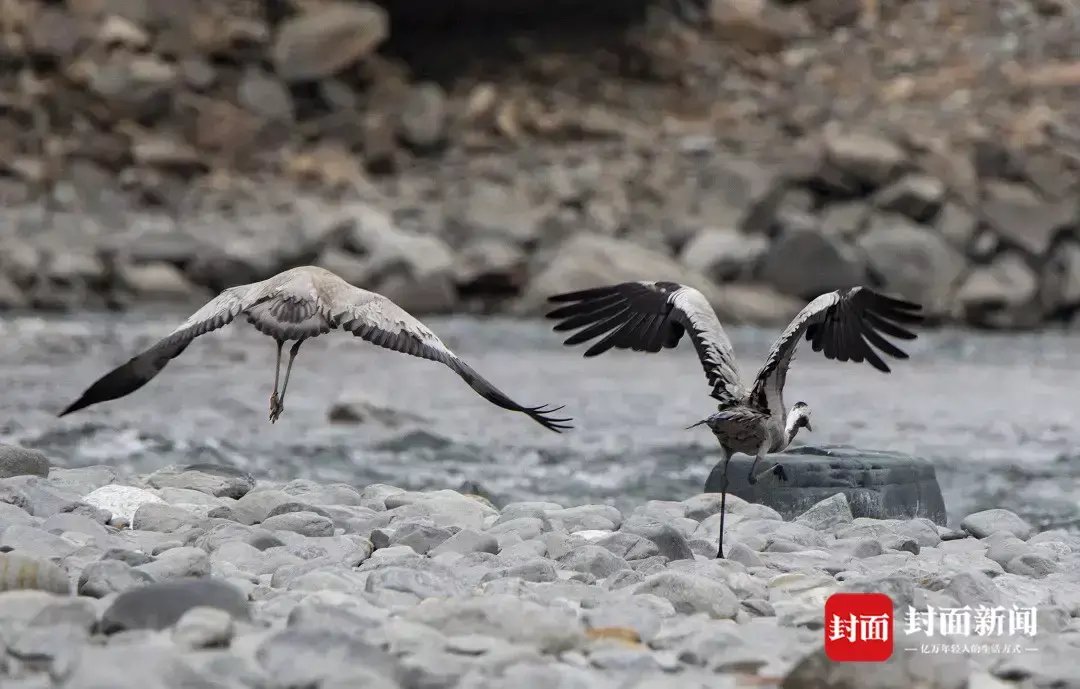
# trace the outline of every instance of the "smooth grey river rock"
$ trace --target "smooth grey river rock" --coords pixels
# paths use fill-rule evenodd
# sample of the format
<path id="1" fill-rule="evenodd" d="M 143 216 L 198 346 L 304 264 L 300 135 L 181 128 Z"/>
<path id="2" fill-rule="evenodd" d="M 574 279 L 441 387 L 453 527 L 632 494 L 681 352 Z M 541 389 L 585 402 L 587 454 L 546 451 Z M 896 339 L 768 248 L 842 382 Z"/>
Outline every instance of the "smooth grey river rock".
<path id="1" fill-rule="evenodd" d="M 84 568 L 80 576 L 77 592 L 81 595 L 96 598 L 103 598 L 112 593 L 120 593 L 127 590 L 152 583 L 155 579 L 151 574 L 134 568 L 126 562 L 118 559 L 108 559 L 98 562 L 91 563 Z"/>
<path id="2" fill-rule="evenodd" d="M 50 469 L 50 464 L 46 456 L 38 451 L 17 446 L 0 443 L 0 479 L 29 475 L 48 477 Z"/>
<path id="3" fill-rule="evenodd" d="M 59 566 L 43 558 L 25 555 L 15 552 L 0 553 L 0 591 L 24 589 L 32 589 L 56 593 L 66 594 L 70 592 L 71 585 L 67 575 Z"/>
<path id="4" fill-rule="evenodd" d="M 1035 529 L 1025 520 L 1009 510 L 1001 509 L 991 509 L 974 513 L 967 516 L 961 521 L 961 528 L 977 538 L 985 538 L 995 533 L 1002 532 L 1010 533 L 1021 540 L 1027 540 L 1035 533 Z"/>
<path id="5" fill-rule="evenodd" d="M 738 610 L 738 600 L 727 585 L 719 581 L 701 576 L 679 572 L 664 572 L 652 576 L 633 588 L 635 594 L 651 594 L 669 601 L 676 611 L 684 614 L 703 613 L 716 618 L 734 618 Z"/>
<path id="6" fill-rule="evenodd" d="M 167 550 L 159 555 L 154 561 L 134 568 L 149 575 L 156 581 L 194 577 L 202 577 L 210 574 L 210 564 L 209 557 L 206 552 L 200 548 L 183 546 Z"/>
<path id="7" fill-rule="evenodd" d="M 161 629 L 171 626 L 192 608 L 203 606 L 218 608 L 227 612 L 237 619 L 247 619 L 250 613 L 247 596 L 233 585 L 217 579 L 197 578 L 150 584 L 132 589 L 120 594 L 103 614 L 101 624 L 105 633 L 134 629 Z"/>
<path id="8" fill-rule="evenodd" d="M 791 670 L 779 685 L 781 689 L 895 689 L 909 689 L 913 687 L 924 687 L 928 689 L 963 689 L 968 687 L 969 661 L 965 653 L 927 654 L 902 651 L 906 648 L 918 648 L 920 641 L 926 638 L 905 635 L 901 624 L 896 624 L 894 630 L 894 653 L 887 661 L 867 663 L 851 662 L 841 663 L 828 660 L 823 648 L 808 655 Z M 939 635 L 932 640 L 938 644 L 962 644 L 968 639 Z"/>
<path id="9" fill-rule="evenodd" d="M 194 649 L 227 646 L 233 637 L 234 631 L 234 624 L 233 619 L 229 613 L 218 608 L 202 606 L 192 608 L 185 612 L 175 624 L 172 635 L 174 641 L 181 646 Z"/>
<path id="10" fill-rule="evenodd" d="M 494 594 L 479 597 L 448 599 L 431 599 L 423 602 L 405 613 L 406 619 L 427 625 L 447 635 L 478 633 L 494 635 L 515 643 L 527 643 L 535 645 L 545 652 L 555 653 L 573 648 L 585 639 L 579 622 L 573 613 L 552 608 L 504 594 Z"/>
<path id="11" fill-rule="evenodd" d="M 562 569 L 589 573 L 599 579 L 603 579 L 620 570 L 629 568 L 626 562 L 604 547 L 589 544 L 581 546 L 572 550 L 559 559 L 559 564 Z"/>
<path id="12" fill-rule="evenodd" d="M 748 474 L 753 458 L 740 454 L 731 459 L 728 473 L 730 493 L 749 502 L 770 506 L 790 521 L 820 502 L 840 492 L 846 496 L 853 517 L 910 519 L 923 516 L 943 526 L 946 522 L 946 510 L 933 464 L 927 460 L 892 452 L 857 449 L 839 444 L 819 447 L 805 446 L 766 456 L 768 462 L 783 465 L 787 481 L 768 473 L 755 484 L 748 483 Z M 718 463 L 706 480 L 706 493 L 720 493 L 722 464 Z M 759 464 L 759 471 L 769 467 Z"/>
<path id="13" fill-rule="evenodd" d="M 332 520 L 316 513 L 307 511 L 283 513 L 268 517 L 262 523 L 262 527 L 270 531 L 285 531 L 297 533 L 306 536 L 312 537 L 333 535 L 334 529 Z"/>
<path id="14" fill-rule="evenodd" d="M 258 647 L 256 654 L 257 661 L 274 681 L 274 687 L 315 687 L 335 676 L 342 675 L 356 667 L 377 671 L 380 676 L 392 676 L 394 669 L 390 656 L 349 630 L 337 629 L 313 629 L 289 628 L 271 636 Z"/>
<path id="15" fill-rule="evenodd" d="M 852 522 L 853 516 L 846 495 L 842 493 L 837 493 L 830 497 L 820 501 L 797 517 L 797 522 L 815 529 L 828 529 L 838 525 Z"/>
<path id="16" fill-rule="evenodd" d="M 167 467 L 159 470 L 147 477 L 147 483 L 156 488 L 171 487 L 189 489 L 220 497 L 241 498 L 254 487 L 255 480 L 250 474 L 228 466 L 202 463 L 189 465 L 184 467 Z"/>
<path id="17" fill-rule="evenodd" d="M 463 554 L 475 552 L 497 553 L 499 548 L 497 539 L 493 536 L 469 529 L 463 529 L 442 542 L 429 551 L 429 555 L 436 556 L 442 553 L 458 553 Z"/>

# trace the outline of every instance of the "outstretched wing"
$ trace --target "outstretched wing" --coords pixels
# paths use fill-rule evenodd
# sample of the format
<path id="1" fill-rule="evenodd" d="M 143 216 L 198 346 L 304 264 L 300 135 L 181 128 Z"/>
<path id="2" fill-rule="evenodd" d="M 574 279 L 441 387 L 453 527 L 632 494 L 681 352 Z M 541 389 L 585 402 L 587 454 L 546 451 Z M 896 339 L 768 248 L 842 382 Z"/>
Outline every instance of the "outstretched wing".
<path id="1" fill-rule="evenodd" d="M 156 376 L 170 360 L 181 354 L 196 337 L 225 326 L 239 314 L 269 296 L 268 281 L 227 288 L 196 312 L 174 331 L 143 352 L 101 377 L 83 392 L 81 396 L 57 416 L 61 417 L 94 404 L 119 398 L 138 390 Z"/>
<path id="2" fill-rule="evenodd" d="M 442 363 L 459 375 L 471 388 L 490 402 L 507 410 L 524 413 L 541 425 L 556 433 L 573 427 L 568 424 L 571 418 L 554 418 L 549 415 L 563 408 L 550 406 L 524 407 L 514 401 L 480 375 L 442 343 L 438 337 L 418 320 L 386 297 L 341 282 L 332 301 L 331 318 L 335 324 L 375 345 L 410 355 Z"/>
<path id="3" fill-rule="evenodd" d="M 743 393 L 731 344 L 708 300 L 697 289 L 672 282 L 654 282 L 638 281 L 556 295 L 548 298 L 553 303 L 571 303 L 548 313 L 547 318 L 559 320 L 553 329 L 557 331 L 579 330 L 564 341 L 565 345 L 574 345 L 605 335 L 585 351 L 584 356 L 592 357 L 614 348 L 656 353 L 662 349 L 676 347 L 684 332 L 689 333 L 712 390 L 711 395 L 723 404 L 737 401 Z"/>
<path id="4" fill-rule="evenodd" d="M 775 342 L 763 366 L 757 375 L 750 397 L 751 404 L 775 414 L 784 412 L 779 407 L 788 368 L 803 333 L 813 350 L 823 352 L 827 358 L 840 361 L 867 362 L 880 371 L 887 373 L 891 370 L 878 352 L 899 359 L 905 359 L 909 356 L 887 339 L 885 335 L 904 340 L 913 340 L 917 335 L 898 324 L 915 324 L 922 321 L 921 306 L 911 302 L 886 296 L 865 287 L 856 287 L 824 294 L 811 301 L 793 320 Z"/>

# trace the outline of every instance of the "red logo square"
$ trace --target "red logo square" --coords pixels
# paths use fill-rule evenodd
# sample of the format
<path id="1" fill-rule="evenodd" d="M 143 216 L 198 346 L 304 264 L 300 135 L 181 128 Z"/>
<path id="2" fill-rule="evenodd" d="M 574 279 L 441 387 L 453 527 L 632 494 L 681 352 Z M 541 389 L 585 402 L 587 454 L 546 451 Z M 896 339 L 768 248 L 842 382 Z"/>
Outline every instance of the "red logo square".
<path id="1" fill-rule="evenodd" d="M 893 603 L 887 595 L 880 593 L 837 593 L 830 596 L 825 603 L 824 614 L 825 618 L 824 645 L 827 657 L 834 662 L 882 662 L 888 660 L 893 652 L 893 622 L 894 610 Z"/>

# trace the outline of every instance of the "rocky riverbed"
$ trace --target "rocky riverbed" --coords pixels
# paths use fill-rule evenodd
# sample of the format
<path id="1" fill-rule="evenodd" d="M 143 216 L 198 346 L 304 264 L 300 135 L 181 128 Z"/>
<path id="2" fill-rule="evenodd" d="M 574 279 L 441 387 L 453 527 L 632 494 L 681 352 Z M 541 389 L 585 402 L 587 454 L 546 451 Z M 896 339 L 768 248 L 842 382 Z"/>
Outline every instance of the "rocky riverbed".
<path id="1" fill-rule="evenodd" d="M 754 686 L 805 687 L 920 686 L 946 689 L 1069 686 L 1080 638 L 1080 538 L 1060 530 L 1038 531 L 1011 511 L 989 510 L 966 516 L 957 531 L 927 522 L 853 519 L 843 496 L 829 497 L 790 522 L 763 506 L 732 499 L 728 504 L 727 561 L 715 560 L 721 502 L 716 494 L 642 503 L 623 512 L 608 505 L 517 502 L 496 507 L 484 498 L 448 490 L 415 492 L 380 483 L 365 486 L 297 480 L 276 484 L 221 466 L 168 467 L 148 475 L 119 479 L 112 467 L 52 468 L 42 454 L 5 446 L 0 466 L 0 673 L 5 689 L 209 687 L 435 689 L 462 687 L 643 689 Z M 896 607 L 894 658 L 887 664 L 830 664 L 821 652 L 824 599 L 842 591 L 888 593 Z M 906 612 L 963 608 L 1036 609 L 1034 628 L 1018 629 L 1011 616 L 1001 632 L 933 637 L 906 626 Z M 929 643 L 959 645 L 936 654 Z"/>
<path id="2" fill-rule="evenodd" d="M 864 281 L 921 301 L 937 318 L 999 329 L 1074 321 L 1080 304 L 1080 208 L 1077 204 L 1080 116 L 1071 93 L 1080 81 L 1074 46 L 1078 6 L 1057 0 L 895 2 L 887 0 L 660 0 L 612 4 L 579 2 L 348 2 L 306 1 L 148 4 L 110 1 L 27 2 L 0 4 L 0 89 L 0 308 L 124 307 L 134 302 L 192 302 L 228 285 L 260 279 L 303 262 L 317 262 L 368 288 L 382 290 L 416 312 L 534 311 L 547 293 L 613 280 L 655 278 L 686 280 L 703 289 L 727 319 L 774 323 L 792 315 L 803 300 L 835 287 Z"/>

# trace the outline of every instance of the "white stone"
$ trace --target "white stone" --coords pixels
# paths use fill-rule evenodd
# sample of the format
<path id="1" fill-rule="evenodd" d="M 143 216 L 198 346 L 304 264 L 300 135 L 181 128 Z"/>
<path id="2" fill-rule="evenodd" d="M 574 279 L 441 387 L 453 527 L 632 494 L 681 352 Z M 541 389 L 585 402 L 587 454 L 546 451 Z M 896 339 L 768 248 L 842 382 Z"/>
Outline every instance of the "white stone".
<path id="1" fill-rule="evenodd" d="M 607 536 L 615 532 L 608 530 L 584 530 L 573 533 L 574 535 L 590 542 Z"/>
<path id="2" fill-rule="evenodd" d="M 114 519 L 121 518 L 127 523 L 131 524 L 139 507 L 147 503 L 165 503 L 160 497 L 147 490 L 130 486 L 111 484 L 96 489 L 82 498 L 83 502 L 103 510 L 107 510 L 112 513 Z"/>

